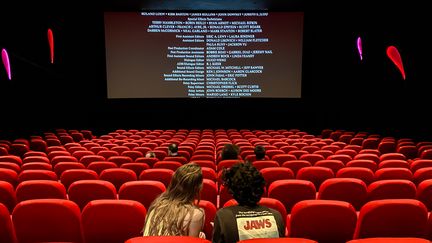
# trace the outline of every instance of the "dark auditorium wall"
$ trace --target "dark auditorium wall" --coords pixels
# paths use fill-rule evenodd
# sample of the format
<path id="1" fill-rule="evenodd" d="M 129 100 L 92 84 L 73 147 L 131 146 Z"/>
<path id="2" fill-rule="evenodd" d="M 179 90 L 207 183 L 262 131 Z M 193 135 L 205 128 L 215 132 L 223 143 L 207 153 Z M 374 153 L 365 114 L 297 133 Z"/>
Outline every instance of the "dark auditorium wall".
<path id="1" fill-rule="evenodd" d="M 262 129 L 299 128 L 316 134 L 325 128 L 375 132 L 383 135 L 415 137 L 421 139 L 432 139 L 430 128 L 431 120 L 428 115 L 430 104 L 428 84 L 430 80 L 429 67 L 431 51 L 427 30 L 431 19 L 417 3 L 400 3 L 383 2 L 385 7 L 378 6 L 372 1 L 363 1 L 356 4 L 328 2 L 258 0 L 254 1 L 238 0 L 229 5 L 224 1 L 211 0 L 203 1 L 120 1 L 110 0 L 101 5 L 78 0 L 59 3 L 54 1 L 31 3 L 16 1 L 12 4 L 0 3 L 0 48 L 7 47 L 12 65 L 13 81 L 8 81 L 2 65 L 0 71 L 0 95 L 1 109 L 0 132 L 18 134 L 34 133 L 55 128 L 88 129 L 101 133 L 119 128 L 153 129 L 158 128 L 238 128 Z M 106 100 L 106 89 L 103 11 L 179 8 L 188 11 L 191 6 L 205 6 L 207 10 L 240 10 L 305 11 L 305 16 L 302 99 L 280 99 L 194 99 Z M 396 68 L 386 56 L 385 51 L 390 44 L 399 47 L 407 75 L 406 81 L 402 79 Z M 50 65 L 46 33 L 48 28 L 53 29 L 55 41 L 55 63 Z M 363 39 L 364 60 L 360 63 L 355 44 L 356 38 L 360 35 Z"/>

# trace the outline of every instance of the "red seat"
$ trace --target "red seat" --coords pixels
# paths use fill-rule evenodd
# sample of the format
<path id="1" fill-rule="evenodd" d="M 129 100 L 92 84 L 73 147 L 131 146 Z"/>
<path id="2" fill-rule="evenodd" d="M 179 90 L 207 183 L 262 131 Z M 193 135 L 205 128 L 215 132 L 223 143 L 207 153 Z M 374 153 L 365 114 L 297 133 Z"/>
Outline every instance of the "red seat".
<path id="1" fill-rule="evenodd" d="M 32 162 L 37 162 L 50 163 L 50 161 L 47 157 L 43 156 L 27 156 L 29 157 L 25 157 L 22 161 L 23 165 L 24 164 Z"/>
<path id="2" fill-rule="evenodd" d="M 114 185 L 110 182 L 102 180 L 81 180 L 73 182 L 69 187 L 68 192 L 68 198 L 77 204 L 81 210 L 86 206 L 89 201 L 100 199 L 117 199 L 117 192 Z"/>
<path id="3" fill-rule="evenodd" d="M 18 182 L 18 176 L 17 172 L 11 169 L 0 168 L 0 181 L 5 181 L 9 183 L 15 187 Z"/>
<path id="4" fill-rule="evenodd" d="M 87 169 L 71 169 L 63 172 L 60 177 L 60 181 L 65 187 L 67 191 L 69 187 L 73 182 L 81 180 L 88 180 L 99 179 L 99 178 L 98 174 L 94 171 Z"/>
<path id="5" fill-rule="evenodd" d="M 356 160 L 371 160 L 377 163 L 377 165 L 380 161 L 380 159 L 379 155 L 370 153 L 361 153 L 363 151 L 359 151 L 361 152 L 355 156 L 353 159 Z"/>
<path id="6" fill-rule="evenodd" d="M 7 207 L 0 203 L 0 242 L 9 243 L 16 243 L 17 241 L 15 232 L 11 218 L 10 214 Z M 1 192 L 1 186 L 0 188 L 0 194 Z"/>
<path id="7" fill-rule="evenodd" d="M 260 172 L 264 178 L 266 183 L 266 188 L 268 188 L 272 183 L 273 182 L 278 180 L 293 179 L 294 179 L 294 174 L 292 170 L 288 168 L 282 167 L 271 167 L 269 168 L 265 168 L 260 171 Z"/>
<path id="8" fill-rule="evenodd" d="M 378 165 L 378 167 L 379 169 L 384 168 L 409 168 L 409 164 L 408 162 L 404 160 L 389 159 L 387 160 L 381 161 Z"/>
<path id="9" fill-rule="evenodd" d="M 304 160 L 289 160 L 291 161 L 287 161 L 282 164 L 282 167 L 288 168 L 292 170 L 294 174 L 294 176 L 296 176 L 299 170 L 304 167 L 309 167 L 313 165 L 308 161 Z"/>
<path id="10" fill-rule="evenodd" d="M 22 161 L 21 157 L 14 155 L 2 155 L 4 156 L 0 156 L 0 162 L 9 162 L 14 163 L 20 166 L 22 165 Z"/>
<path id="11" fill-rule="evenodd" d="M 260 171 L 262 169 L 272 167 L 279 167 L 279 163 L 275 161 L 271 160 L 259 160 L 261 161 L 256 161 L 251 164 Z"/>
<path id="12" fill-rule="evenodd" d="M 133 161 L 130 157 L 124 156 L 112 156 L 106 160 L 109 162 L 114 162 L 119 168 L 122 164 L 127 163 L 132 163 Z"/>
<path id="13" fill-rule="evenodd" d="M 395 179 L 399 179 L 412 180 L 413 175 L 411 171 L 409 169 L 405 168 L 384 168 L 376 170 L 374 176 L 376 181 L 381 180 Z"/>
<path id="14" fill-rule="evenodd" d="M 311 181 L 313 183 L 314 183 L 316 189 L 319 190 L 321 183 L 327 179 L 332 178 L 334 178 L 334 174 L 332 170 L 328 168 L 313 166 L 311 167 L 305 167 L 299 170 L 297 174 L 296 179 L 299 179 Z"/>
<path id="15" fill-rule="evenodd" d="M 214 181 L 207 179 L 203 179 L 203 183 L 202 187 L 201 194 L 200 198 L 211 202 L 215 205 L 217 205 L 217 199 L 218 191 L 216 183 Z"/>
<path id="16" fill-rule="evenodd" d="M 210 240 L 212 239 L 213 227 L 213 223 L 216 213 L 217 210 L 215 205 L 211 202 L 206 200 L 200 200 L 198 204 L 198 206 L 204 210 L 205 216 L 205 220 L 203 228 L 203 232 L 205 233 L 206 237 L 206 239 Z"/>
<path id="17" fill-rule="evenodd" d="M 416 187 L 414 183 L 408 180 L 379 180 L 381 181 L 376 181 L 372 183 L 368 186 L 368 201 L 384 199 L 415 199 L 416 195 Z"/>
<path id="18" fill-rule="evenodd" d="M 118 152 L 110 150 L 102 150 L 98 152 L 97 151 L 97 155 L 103 156 L 106 159 L 104 160 L 108 160 L 111 157 L 115 156 L 119 156 L 120 154 Z"/>
<path id="19" fill-rule="evenodd" d="M 135 161 L 135 162 L 140 163 L 145 163 L 149 165 L 151 169 L 155 163 L 159 161 L 157 158 L 137 158 Z"/>
<path id="20" fill-rule="evenodd" d="M 321 155 L 319 154 L 304 154 L 300 156 L 299 155 L 299 160 L 304 160 L 308 161 L 313 165 L 318 161 L 326 159 Z"/>
<path id="21" fill-rule="evenodd" d="M 76 162 L 60 162 L 54 166 L 54 171 L 59 179 L 61 175 L 64 171 L 71 169 L 85 169 L 85 167 L 83 164 Z"/>
<path id="22" fill-rule="evenodd" d="M 52 198 L 63 199 L 67 199 L 66 192 L 64 185 L 57 181 L 43 180 L 31 180 L 27 181 L 24 181 L 17 185 L 16 192 L 15 191 L 17 202 L 34 199 L 45 199 Z"/>
<path id="23" fill-rule="evenodd" d="M 216 166 L 214 162 L 215 161 L 205 160 L 191 160 L 190 163 L 195 163 L 202 167 L 203 169 L 203 167 L 207 167 L 212 169 L 216 171 Z"/>
<path id="24" fill-rule="evenodd" d="M 183 165 L 184 163 L 185 165 L 188 161 L 185 157 L 177 156 L 167 156 L 165 157 L 164 157 L 163 161 L 173 161 L 178 162 Z"/>
<path id="25" fill-rule="evenodd" d="M 385 200 L 377 200 L 366 203 L 361 209 L 359 214 L 358 221 L 354 238 L 357 239 L 361 238 L 384 237 L 412 237 L 425 238 L 427 233 L 427 228 L 428 212 L 426 206 L 418 200 L 410 199 L 389 199 Z"/>
<path id="26" fill-rule="evenodd" d="M 120 166 L 120 168 L 129 169 L 135 172 L 136 176 L 139 177 L 139 176 L 143 170 L 149 169 L 151 167 L 147 164 L 145 163 L 141 163 L 133 162 L 131 163 L 125 163 Z"/>
<path id="27" fill-rule="evenodd" d="M 318 194 L 317 199 L 332 200 L 344 201 L 350 203 L 358 212 L 363 205 L 367 199 L 367 186 L 362 180 L 353 178 L 331 178 L 323 182 L 321 186 Z"/>
<path id="28" fill-rule="evenodd" d="M 417 170 L 414 174 L 412 180 L 416 185 L 417 185 L 423 181 L 428 179 L 432 179 L 432 167 L 425 167 L 427 168 L 422 168 Z"/>
<path id="29" fill-rule="evenodd" d="M 352 205 L 346 202 L 330 200 L 306 200 L 298 203 L 294 206 L 287 220 L 287 227 L 288 237 L 295 237 L 306 238 L 321 242 L 344 243 L 349 240 L 351 240 L 356 227 L 357 215 L 355 210 Z"/>
<path id="30" fill-rule="evenodd" d="M 0 205 L 3 204 L 9 211 L 9 213 L 12 213 L 17 201 L 16 198 L 15 190 L 13 185 L 8 182 L 4 181 L 0 181 Z M 0 226 L 0 233 L 2 228 Z M 0 235 L 0 240 L 1 238 L 1 233 Z M 0 210 L 1 212 L 1 208 Z"/>
<path id="31" fill-rule="evenodd" d="M 432 167 L 432 160 L 428 159 L 417 159 L 419 160 L 415 160 L 410 164 L 410 168 L 413 173 L 414 173 L 419 169 L 427 167 Z"/>
<path id="32" fill-rule="evenodd" d="M 162 193 L 165 192 L 166 188 L 162 182 L 157 181 L 153 181 L 147 180 L 149 181 L 130 181 L 123 184 L 118 192 L 119 199 L 123 199 L 134 200 L 139 202 L 143 204 L 146 209 L 148 209 L 153 201 Z"/>
<path id="33" fill-rule="evenodd" d="M 175 171 L 180 167 L 182 166 L 182 163 L 175 161 L 167 161 L 163 160 L 165 161 L 160 161 L 156 162 L 153 166 L 153 168 L 157 168 L 170 169 L 174 171 Z"/>
<path id="34" fill-rule="evenodd" d="M 139 180 L 153 180 L 162 182 L 167 188 L 170 183 L 173 175 L 175 171 L 168 169 L 148 169 L 143 171 L 142 172 L 139 177 Z"/>
<path id="35" fill-rule="evenodd" d="M 387 154 L 383 154 L 379 157 L 380 159 L 380 161 L 391 160 L 406 160 L 406 156 L 400 153 L 385 153 Z"/>
<path id="36" fill-rule="evenodd" d="M 29 180 L 48 180 L 57 181 L 58 179 L 57 174 L 56 176 L 55 172 L 46 170 L 23 170 L 18 176 L 18 182 L 21 182 Z"/>
<path id="37" fill-rule="evenodd" d="M 59 155 L 57 156 L 56 156 L 52 158 L 51 159 L 51 164 L 54 166 L 59 163 L 62 162 L 78 162 L 78 159 L 70 155 Z"/>
<path id="38" fill-rule="evenodd" d="M 297 202 L 305 200 L 315 199 L 316 195 L 316 190 L 314 185 L 311 181 L 292 179 L 287 180 L 279 180 L 275 181 L 269 186 L 268 193 L 268 197 L 276 199 L 280 201 L 284 205 L 287 212 L 290 213 L 292 208 Z"/>
<path id="39" fill-rule="evenodd" d="M 19 173 L 21 171 L 21 167 L 17 164 L 10 162 L 0 162 L 0 168 L 9 169 L 13 170 L 17 173 Z"/>
<path id="40" fill-rule="evenodd" d="M 344 164 L 346 164 L 353 159 L 350 155 L 344 154 L 333 154 L 335 155 L 331 155 L 326 158 L 328 160 L 338 160 L 342 162 Z"/>
<path id="41" fill-rule="evenodd" d="M 281 165 L 285 162 L 288 161 L 295 160 L 297 159 L 296 156 L 288 154 L 278 154 L 274 156 L 273 155 L 272 160 L 273 160 L 279 163 L 279 165 Z"/>
<path id="42" fill-rule="evenodd" d="M 99 162 L 107 160 L 104 157 L 100 155 L 85 155 L 79 159 L 79 162 L 85 166 L 86 168 L 90 163 L 94 162 L 99 161 Z"/>
<path id="43" fill-rule="evenodd" d="M 116 188 L 117 192 L 123 184 L 129 181 L 136 181 L 137 177 L 136 173 L 132 170 L 123 168 L 109 168 L 111 169 L 106 169 L 102 171 L 99 177 L 99 179 L 111 182 Z"/>
<path id="44" fill-rule="evenodd" d="M 416 195 L 416 199 L 424 203 L 427 208 L 428 208 L 428 212 L 432 210 L 432 179 L 428 179 L 423 181 L 418 184 L 417 189 Z"/>
<path id="45" fill-rule="evenodd" d="M 116 164 L 114 162 L 110 162 L 106 161 L 99 162 L 95 161 L 97 162 L 92 162 L 87 166 L 87 170 L 88 169 L 95 171 L 99 176 L 103 170 L 111 168 L 118 168 Z"/>
<path id="46" fill-rule="evenodd" d="M 367 168 L 373 171 L 374 172 L 376 171 L 378 167 L 377 163 L 371 160 L 357 159 L 349 161 L 346 165 L 346 167 L 356 167 Z"/>
<path id="47" fill-rule="evenodd" d="M 94 242 L 115 243 L 124 242 L 131 238 L 141 236 L 146 214 L 146 208 L 139 202 L 131 200 L 114 200 L 104 199 L 102 200 L 95 200 L 88 203 L 82 211 L 82 225 L 85 242 L 89 243 Z"/>
<path id="48" fill-rule="evenodd" d="M 21 243 L 38 242 L 83 242 L 81 226 L 81 215 L 79 207 L 73 201 L 62 199 L 34 199 L 18 203 L 12 213 L 12 219 L 18 241 Z"/>
<path id="49" fill-rule="evenodd" d="M 417 157 L 418 151 L 416 146 L 414 145 L 405 145 L 397 148 L 396 152 L 405 155 L 407 159 L 413 159 Z"/>
<path id="50" fill-rule="evenodd" d="M 368 185 L 374 181 L 374 173 L 371 169 L 367 168 L 355 167 L 346 167 L 339 170 L 336 175 L 337 178 L 356 178 L 360 179 L 366 183 Z"/>
<path id="51" fill-rule="evenodd" d="M 315 166 L 327 168 L 331 169 L 335 175 L 340 169 L 341 169 L 345 167 L 345 165 L 342 161 L 335 159 L 329 159 L 325 160 L 316 161 Z"/>

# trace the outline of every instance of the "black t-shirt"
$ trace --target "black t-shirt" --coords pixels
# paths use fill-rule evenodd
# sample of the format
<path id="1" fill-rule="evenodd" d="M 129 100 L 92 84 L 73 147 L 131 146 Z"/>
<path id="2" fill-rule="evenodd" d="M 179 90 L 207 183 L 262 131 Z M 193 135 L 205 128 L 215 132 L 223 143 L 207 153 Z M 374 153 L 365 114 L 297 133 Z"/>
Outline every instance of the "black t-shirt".
<path id="1" fill-rule="evenodd" d="M 255 238 L 273 238 L 284 237 L 285 227 L 281 214 L 276 210 L 263 206 L 250 207 L 237 205 L 220 209 L 217 212 L 214 220 L 213 243 L 235 243 L 240 240 Z"/>

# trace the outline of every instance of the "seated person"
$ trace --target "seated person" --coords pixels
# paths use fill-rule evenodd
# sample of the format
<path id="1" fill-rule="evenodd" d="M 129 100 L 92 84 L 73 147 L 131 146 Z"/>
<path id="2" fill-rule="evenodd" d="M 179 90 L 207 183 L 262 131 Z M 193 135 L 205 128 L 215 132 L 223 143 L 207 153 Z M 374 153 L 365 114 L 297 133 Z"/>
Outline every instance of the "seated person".
<path id="1" fill-rule="evenodd" d="M 260 145 L 257 145 L 254 150 L 254 152 L 256 160 L 265 160 L 267 159 L 266 155 L 266 151 L 264 147 Z"/>
<path id="2" fill-rule="evenodd" d="M 240 150 L 238 146 L 233 144 L 225 144 L 221 152 L 221 160 L 235 159 L 239 159 L 239 154 Z"/>
<path id="3" fill-rule="evenodd" d="M 178 156 L 178 148 L 177 144 L 173 143 L 169 145 L 168 148 L 168 156 L 173 157 Z"/>
<path id="4" fill-rule="evenodd" d="M 214 222 L 214 226 L 212 243 L 235 243 L 241 240 L 256 238 L 273 238 L 284 237 L 285 227 L 281 214 L 276 210 L 263 206 L 257 205 L 264 191 L 265 181 L 259 171 L 249 163 L 240 163 L 234 165 L 229 169 L 224 171 L 223 176 L 224 185 L 228 187 L 229 191 L 239 205 L 222 208 L 217 211 Z"/>
<path id="5" fill-rule="evenodd" d="M 201 167 L 193 162 L 182 166 L 176 170 L 168 187 L 160 196 L 153 201 L 148 210 L 143 231 L 143 236 L 191 236 L 205 238 L 205 234 L 202 232 L 204 221 L 204 211 L 200 208 L 196 206 L 196 200 L 199 200 L 203 179 Z"/>
<path id="6" fill-rule="evenodd" d="M 156 158 L 156 154 L 152 151 L 150 151 L 146 153 L 145 157 L 148 158 Z"/>

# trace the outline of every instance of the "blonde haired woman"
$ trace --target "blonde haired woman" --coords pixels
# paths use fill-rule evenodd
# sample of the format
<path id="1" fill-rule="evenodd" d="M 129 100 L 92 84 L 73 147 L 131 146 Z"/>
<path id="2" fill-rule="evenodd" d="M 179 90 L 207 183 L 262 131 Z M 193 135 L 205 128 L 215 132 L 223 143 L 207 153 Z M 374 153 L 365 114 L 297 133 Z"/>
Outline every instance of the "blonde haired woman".
<path id="1" fill-rule="evenodd" d="M 196 206 L 195 200 L 199 200 L 203 179 L 201 167 L 193 163 L 182 165 L 176 170 L 166 191 L 153 201 L 148 210 L 146 221 L 144 227 L 144 236 L 192 236 L 206 238 L 202 231 L 205 216 L 203 210 Z"/>

